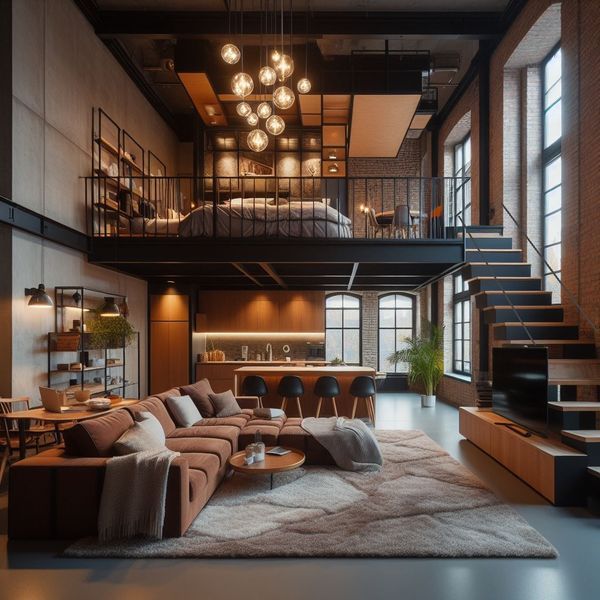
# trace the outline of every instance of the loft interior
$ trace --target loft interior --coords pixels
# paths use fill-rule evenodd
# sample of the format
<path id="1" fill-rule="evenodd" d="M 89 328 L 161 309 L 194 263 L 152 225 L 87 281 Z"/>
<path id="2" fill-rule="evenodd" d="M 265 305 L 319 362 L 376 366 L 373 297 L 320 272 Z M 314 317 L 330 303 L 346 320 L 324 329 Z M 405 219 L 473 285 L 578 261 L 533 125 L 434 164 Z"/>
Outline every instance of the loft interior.
<path id="1" fill-rule="evenodd" d="M 163 591 L 187 598 L 200 586 L 213 599 L 248 594 L 250 567 L 260 596 L 395 597 L 399 588 L 419 598 L 580 598 L 597 596 L 600 580 L 595 564 L 600 476 L 599 250 L 595 225 L 598 206 L 598 38 L 600 4 L 591 0 L 368 0 L 0 0 L 0 341 L 0 490 L 3 590 L 19 597 L 154 597 Z"/>

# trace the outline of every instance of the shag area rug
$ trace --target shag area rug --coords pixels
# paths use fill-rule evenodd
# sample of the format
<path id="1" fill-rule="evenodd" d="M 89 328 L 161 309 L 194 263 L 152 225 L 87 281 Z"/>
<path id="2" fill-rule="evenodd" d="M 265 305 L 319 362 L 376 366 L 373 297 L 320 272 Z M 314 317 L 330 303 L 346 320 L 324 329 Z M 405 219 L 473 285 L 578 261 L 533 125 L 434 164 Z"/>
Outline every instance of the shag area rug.
<path id="1" fill-rule="evenodd" d="M 276 476 L 274 489 L 270 491 L 268 477 L 250 477 L 237 473 L 223 483 L 183 537 L 158 541 L 130 540 L 100 545 L 96 539 L 82 539 L 66 549 L 65 554 L 72 557 L 130 557 L 134 558 L 227 557 L 522 557 L 553 558 L 557 556 L 555 548 L 510 507 L 503 503 L 472 474 L 420 431 L 377 431 L 385 462 L 382 471 L 369 473 L 353 473 L 327 467 L 309 467 Z"/>

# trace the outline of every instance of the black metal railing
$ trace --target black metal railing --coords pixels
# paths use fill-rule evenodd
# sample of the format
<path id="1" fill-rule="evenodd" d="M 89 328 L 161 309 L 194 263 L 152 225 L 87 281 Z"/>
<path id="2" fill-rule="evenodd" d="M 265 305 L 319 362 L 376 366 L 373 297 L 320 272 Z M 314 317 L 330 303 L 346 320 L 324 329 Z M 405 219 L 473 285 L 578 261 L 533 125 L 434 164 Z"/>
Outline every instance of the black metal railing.
<path id="1" fill-rule="evenodd" d="M 465 214 L 465 190 L 469 185 L 469 178 L 455 177 L 426 178 L 409 177 L 159 177 L 138 175 L 120 176 L 101 173 L 84 179 L 89 234 L 95 237 L 169 237 L 290 238 L 444 239 L 457 236 L 457 203 L 461 214 Z"/>

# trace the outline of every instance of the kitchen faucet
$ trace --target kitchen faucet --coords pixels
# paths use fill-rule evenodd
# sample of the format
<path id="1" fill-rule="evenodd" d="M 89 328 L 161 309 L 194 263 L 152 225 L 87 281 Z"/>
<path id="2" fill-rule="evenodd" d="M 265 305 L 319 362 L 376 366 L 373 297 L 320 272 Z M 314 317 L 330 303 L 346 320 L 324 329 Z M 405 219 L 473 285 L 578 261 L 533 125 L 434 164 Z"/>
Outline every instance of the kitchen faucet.
<path id="1" fill-rule="evenodd" d="M 271 343 L 267 343 L 266 346 L 266 354 L 267 352 L 266 360 L 270 362 L 273 360 L 272 355 L 272 347 Z"/>

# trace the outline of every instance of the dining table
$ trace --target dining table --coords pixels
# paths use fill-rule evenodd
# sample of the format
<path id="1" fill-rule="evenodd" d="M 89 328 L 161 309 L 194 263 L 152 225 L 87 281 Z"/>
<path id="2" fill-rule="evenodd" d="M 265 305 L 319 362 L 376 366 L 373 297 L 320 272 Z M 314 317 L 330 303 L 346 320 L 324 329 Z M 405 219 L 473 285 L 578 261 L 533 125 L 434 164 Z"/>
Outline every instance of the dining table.
<path id="1" fill-rule="evenodd" d="M 112 404 L 109 408 L 102 410 L 95 410 L 90 408 L 83 404 L 76 404 L 68 406 L 61 412 L 53 412 L 40 407 L 24 410 L 9 412 L 2 415 L 4 419 L 17 421 L 19 440 L 19 455 L 20 459 L 26 458 L 26 451 L 27 431 L 30 421 L 37 420 L 53 424 L 59 440 L 60 438 L 60 426 L 72 422 L 78 422 L 96 418 L 116 410 L 130 406 L 139 402 L 139 399 L 123 399 Z"/>

